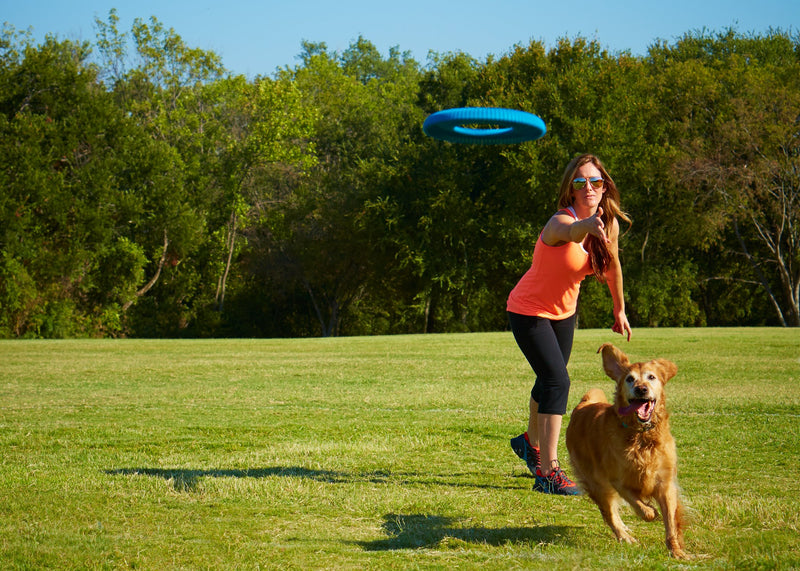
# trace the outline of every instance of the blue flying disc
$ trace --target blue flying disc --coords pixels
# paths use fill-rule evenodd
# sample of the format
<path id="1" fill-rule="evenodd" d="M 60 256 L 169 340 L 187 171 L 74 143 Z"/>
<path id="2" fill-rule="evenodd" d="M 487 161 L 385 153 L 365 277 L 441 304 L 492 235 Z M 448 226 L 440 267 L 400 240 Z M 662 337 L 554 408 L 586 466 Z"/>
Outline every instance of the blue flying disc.
<path id="1" fill-rule="evenodd" d="M 545 123 L 540 117 L 527 112 L 504 108 L 471 107 L 449 109 L 430 114 L 423 123 L 423 131 L 430 137 L 453 143 L 482 144 L 513 144 L 540 138 L 546 133 Z M 476 125 L 490 125 L 490 128 L 473 127 Z"/>

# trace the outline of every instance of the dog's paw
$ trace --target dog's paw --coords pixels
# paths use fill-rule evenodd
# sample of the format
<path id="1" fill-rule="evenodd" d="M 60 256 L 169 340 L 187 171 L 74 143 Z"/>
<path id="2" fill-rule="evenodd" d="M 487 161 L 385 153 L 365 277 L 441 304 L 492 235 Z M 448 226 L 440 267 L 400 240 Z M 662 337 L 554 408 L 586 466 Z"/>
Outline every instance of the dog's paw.
<path id="1" fill-rule="evenodd" d="M 636 501 L 630 501 L 630 505 L 641 519 L 647 522 L 651 522 L 658 518 L 659 514 L 658 510 L 648 503 L 636 497 Z"/>
<path id="2" fill-rule="evenodd" d="M 629 534 L 627 530 L 619 530 L 616 534 L 617 540 L 621 543 L 631 544 L 635 544 L 639 542 L 633 537 Z"/>
<path id="3" fill-rule="evenodd" d="M 641 516 L 643 520 L 647 522 L 651 522 L 655 520 L 658 516 L 658 511 L 655 509 L 648 505 L 643 505 L 641 511 Z"/>
<path id="4" fill-rule="evenodd" d="M 669 551 L 671 556 L 676 559 L 686 560 L 692 557 L 685 551 L 681 541 L 677 539 L 668 538 L 666 542 Z"/>
<path id="5" fill-rule="evenodd" d="M 693 558 L 683 550 L 679 548 L 677 548 L 670 551 L 670 554 L 673 558 L 683 560 L 689 560 Z"/>

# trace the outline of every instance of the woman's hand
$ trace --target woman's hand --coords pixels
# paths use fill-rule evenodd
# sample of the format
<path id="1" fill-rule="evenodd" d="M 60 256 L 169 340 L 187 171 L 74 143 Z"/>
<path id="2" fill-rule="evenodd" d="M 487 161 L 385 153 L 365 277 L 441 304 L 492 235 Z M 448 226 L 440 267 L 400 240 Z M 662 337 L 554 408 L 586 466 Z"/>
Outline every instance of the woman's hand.
<path id="1" fill-rule="evenodd" d="M 612 327 L 612 331 L 620 334 L 624 336 L 627 334 L 627 341 L 630 341 L 632 333 L 631 327 L 625 314 L 623 310 L 621 313 L 615 314 L 615 322 Z"/>
<path id="2" fill-rule="evenodd" d="M 598 207 L 595 214 L 581 221 L 585 225 L 587 233 L 596 237 L 607 244 L 611 243 L 611 239 L 607 235 L 605 231 L 605 224 L 602 219 L 603 210 L 602 207 Z"/>
<path id="3" fill-rule="evenodd" d="M 602 207 L 598 207 L 596 212 L 586 218 L 577 220 L 565 212 L 561 211 L 552 216 L 544 228 L 541 235 L 542 241 L 549 246 L 559 246 L 568 242 L 581 243 L 589 233 L 610 246 L 613 238 L 607 234 L 605 224 L 601 217 L 603 213 Z M 612 223 L 617 220 L 612 219 Z"/>

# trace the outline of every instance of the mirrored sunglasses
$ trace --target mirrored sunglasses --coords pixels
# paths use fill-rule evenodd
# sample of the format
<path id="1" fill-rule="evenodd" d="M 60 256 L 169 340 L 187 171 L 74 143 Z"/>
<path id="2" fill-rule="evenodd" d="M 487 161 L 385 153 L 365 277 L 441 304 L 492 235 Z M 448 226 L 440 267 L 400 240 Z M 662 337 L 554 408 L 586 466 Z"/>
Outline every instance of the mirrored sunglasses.
<path id="1" fill-rule="evenodd" d="M 581 177 L 575 178 L 572 182 L 572 186 L 574 190 L 580 190 L 584 188 L 587 182 L 590 184 L 593 189 L 600 189 L 604 183 L 604 179 L 600 177 L 589 177 L 588 179 Z"/>

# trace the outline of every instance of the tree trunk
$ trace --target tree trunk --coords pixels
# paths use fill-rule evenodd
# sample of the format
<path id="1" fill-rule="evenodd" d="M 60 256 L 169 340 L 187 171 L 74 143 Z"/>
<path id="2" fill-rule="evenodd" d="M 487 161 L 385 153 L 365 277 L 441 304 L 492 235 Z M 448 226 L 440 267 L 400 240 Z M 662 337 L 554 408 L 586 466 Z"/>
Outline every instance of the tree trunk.
<path id="1" fill-rule="evenodd" d="M 139 298 L 143 296 L 154 286 L 158 279 L 165 263 L 169 242 L 166 228 L 164 231 L 164 241 L 162 254 L 157 267 L 156 273 L 148 283 L 136 292 L 136 297 L 133 299 L 126 302 L 122 307 L 122 311 L 126 312 L 133 303 Z"/>
<path id="2" fill-rule="evenodd" d="M 747 260 L 749 261 L 761 284 L 767 294 L 775 309 L 782 327 L 787 327 L 783 312 L 773 293 L 768 281 L 766 277 L 750 253 L 740 232 L 738 223 L 734 217 L 734 229 L 742 250 Z"/>
<path id="3" fill-rule="evenodd" d="M 236 213 L 232 211 L 226 243 L 227 253 L 226 265 L 222 275 L 220 276 L 215 297 L 215 301 L 218 311 L 223 311 L 225 294 L 227 280 L 231 266 L 235 243 L 237 220 Z"/>

